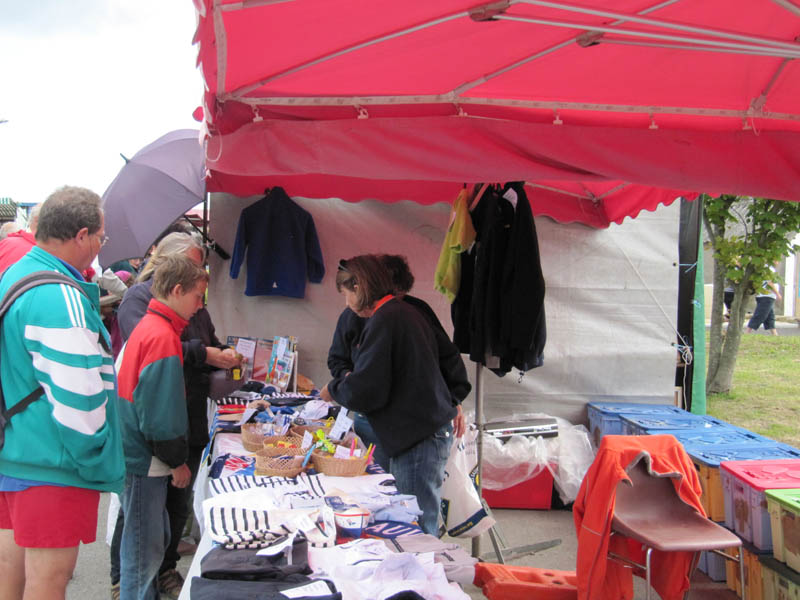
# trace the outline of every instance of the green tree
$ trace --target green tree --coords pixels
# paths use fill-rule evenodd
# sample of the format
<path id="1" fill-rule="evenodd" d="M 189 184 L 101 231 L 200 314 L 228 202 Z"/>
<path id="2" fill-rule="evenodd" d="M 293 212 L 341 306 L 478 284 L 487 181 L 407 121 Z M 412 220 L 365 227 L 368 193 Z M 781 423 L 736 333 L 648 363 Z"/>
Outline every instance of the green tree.
<path id="1" fill-rule="evenodd" d="M 705 228 L 712 247 L 714 260 L 712 309 L 708 359 L 707 393 L 722 393 L 730 390 L 732 379 L 741 338 L 746 306 L 746 296 L 761 288 L 764 281 L 775 279 L 770 267 L 796 250 L 791 240 L 800 229 L 800 203 L 730 195 L 711 196 L 702 195 Z M 735 288 L 727 331 L 723 334 L 723 300 L 726 281 Z"/>

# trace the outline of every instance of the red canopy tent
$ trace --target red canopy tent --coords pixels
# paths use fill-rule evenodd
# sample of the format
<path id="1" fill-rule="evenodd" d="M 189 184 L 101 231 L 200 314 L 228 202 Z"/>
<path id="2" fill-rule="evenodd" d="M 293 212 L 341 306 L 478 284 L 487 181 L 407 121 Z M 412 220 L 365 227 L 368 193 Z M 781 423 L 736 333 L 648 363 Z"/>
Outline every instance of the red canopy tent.
<path id="1" fill-rule="evenodd" d="M 793 0 L 576 0 L 561 2 L 535 0 L 394 2 L 389 0 L 197 0 L 199 60 L 207 85 L 205 115 L 209 191 L 223 191 L 242 196 L 262 193 L 265 187 L 279 183 L 296 196 L 391 200 L 410 199 L 424 204 L 452 199 L 463 182 L 525 180 L 536 188 L 529 196 L 536 214 L 603 227 L 688 192 L 724 192 L 797 200 L 800 188 L 800 66 L 791 59 L 800 58 L 800 6 Z"/>

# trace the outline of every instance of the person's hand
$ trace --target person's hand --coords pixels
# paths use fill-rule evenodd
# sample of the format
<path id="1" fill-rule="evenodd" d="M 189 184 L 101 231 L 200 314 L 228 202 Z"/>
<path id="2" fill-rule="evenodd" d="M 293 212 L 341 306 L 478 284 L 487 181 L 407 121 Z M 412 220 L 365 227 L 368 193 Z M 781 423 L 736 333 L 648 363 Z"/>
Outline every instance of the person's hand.
<path id="1" fill-rule="evenodd" d="M 320 391 L 320 399 L 330 403 L 334 401 L 334 399 L 330 393 L 328 389 L 328 385 L 326 384 Z"/>
<path id="2" fill-rule="evenodd" d="M 466 430 L 466 426 L 465 419 L 463 413 L 462 407 L 459 403 L 457 406 L 457 414 L 453 421 L 453 433 L 456 438 L 462 438 Z"/>
<path id="3" fill-rule="evenodd" d="M 172 482 L 170 483 L 177 488 L 183 488 L 187 487 L 191 479 L 191 472 L 186 463 L 174 469 L 171 469 Z"/>
<path id="4" fill-rule="evenodd" d="M 241 363 L 235 350 L 231 348 L 223 350 L 215 347 L 209 346 L 206 349 L 206 364 L 223 369 L 229 369 L 240 365 Z"/>

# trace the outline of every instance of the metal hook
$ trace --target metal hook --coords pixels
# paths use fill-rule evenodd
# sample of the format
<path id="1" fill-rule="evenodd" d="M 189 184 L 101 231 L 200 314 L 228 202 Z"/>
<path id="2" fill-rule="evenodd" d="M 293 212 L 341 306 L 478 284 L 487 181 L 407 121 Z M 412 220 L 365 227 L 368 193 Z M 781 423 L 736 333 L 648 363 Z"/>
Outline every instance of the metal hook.
<path id="1" fill-rule="evenodd" d="M 554 117 L 553 124 L 556 125 L 562 125 L 563 123 L 557 110 L 554 110 Z"/>
<path id="2" fill-rule="evenodd" d="M 365 119 L 369 118 L 369 114 L 365 108 L 359 105 L 354 106 L 358 112 L 357 118 L 360 119 Z"/>
<path id="3" fill-rule="evenodd" d="M 658 129 L 658 125 L 656 123 L 654 119 L 654 116 L 651 112 L 650 117 L 650 122 L 649 129 L 654 130 Z"/>

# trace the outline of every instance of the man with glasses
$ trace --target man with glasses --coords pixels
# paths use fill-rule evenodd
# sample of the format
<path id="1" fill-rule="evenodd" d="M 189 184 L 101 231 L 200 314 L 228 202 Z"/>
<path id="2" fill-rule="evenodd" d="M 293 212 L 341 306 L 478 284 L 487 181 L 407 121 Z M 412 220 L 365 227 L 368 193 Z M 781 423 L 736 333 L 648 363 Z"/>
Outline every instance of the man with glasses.
<path id="1" fill-rule="evenodd" d="M 104 219 L 98 195 L 84 188 L 64 187 L 51 194 L 40 211 L 35 247 L 7 270 L 0 283 L 0 297 L 22 277 L 38 271 L 57 272 L 76 283 L 49 283 L 27 290 L 11 306 L 0 325 L 0 379 L 7 409 L 11 409 L 32 393 L 34 401 L 10 419 L 4 430 L 5 442 L 0 452 L 0 599 L 63 598 L 77 560 L 79 544 L 95 541 L 99 491 L 121 492 L 125 471 L 117 412 L 115 377 L 108 336 L 100 318 L 98 285 L 85 281 L 80 274 L 90 266 L 105 240 Z"/>

